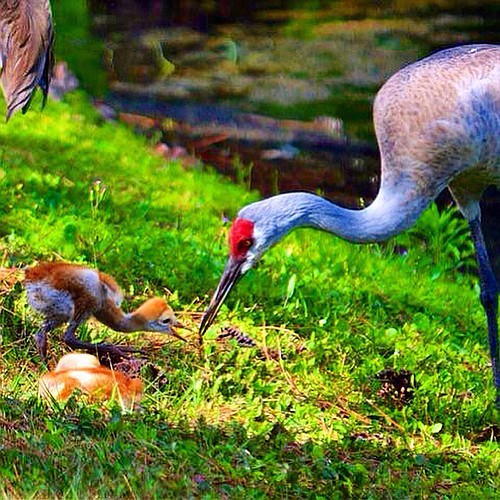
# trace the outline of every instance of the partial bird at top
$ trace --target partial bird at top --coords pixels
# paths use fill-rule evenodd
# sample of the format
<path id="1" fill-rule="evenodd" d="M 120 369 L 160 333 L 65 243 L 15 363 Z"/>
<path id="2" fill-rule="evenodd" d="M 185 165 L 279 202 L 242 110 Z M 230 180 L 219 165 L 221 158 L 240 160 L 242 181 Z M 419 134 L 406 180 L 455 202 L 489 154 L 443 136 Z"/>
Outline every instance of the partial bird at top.
<path id="1" fill-rule="evenodd" d="M 0 52 L 1 72 L 0 81 L 7 104 L 6 121 L 20 108 L 24 114 L 28 109 L 36 88 L 40 87 L 43 94 L 43 105 L 45 105 L 51 77 L 53 62 L 53 45 L 54 37 L 50 5 L 48 0 L 0 0 Z"/>
<path id="2" fill-rule="evenodd" d="M 482 234 L 479 202 L 483 192 L 490 185 L 500 186 L 500 45 L 479 44 L 451 48 L 436 53 L 401 69 L 384 84 L 376 96 L 373 113 L 375 129 L 381 156 L 381 183 L 379 193 L 371 205 L 361 210 L 347 210 L 311 193 L 290 193 L 278 195 L 242 208 L 230 231 L 230 255 L 221 279 L 200 326 L 200 340 L 214 320 L 221 305 L 236 282 L 260 257 L 266 250 L 296 227 L 307 226 L 330 232 L 349 241 L 360 243 L 382 241 L 412 226 L 426 207 L 446 186 L 450 190 L 461 212 L 468 222 L 476 251 L 481 288 L 481 302 L 486 313 L 494 381 L 497 391 L 497 404 L 500 409 L 500 376 L 497 315 L 499 288 L 491 266 Z"/>

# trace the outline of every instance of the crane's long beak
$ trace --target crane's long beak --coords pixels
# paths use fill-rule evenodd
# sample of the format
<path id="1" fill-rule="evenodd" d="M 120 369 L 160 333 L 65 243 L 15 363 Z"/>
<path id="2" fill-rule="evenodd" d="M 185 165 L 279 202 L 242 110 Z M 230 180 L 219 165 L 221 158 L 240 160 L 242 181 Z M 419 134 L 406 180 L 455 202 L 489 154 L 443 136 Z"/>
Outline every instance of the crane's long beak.
<path id="1" fill-rule="evenodd" d="M 242 274 L 242 267 L 245 262 L 245 258 L 240 258 L 230 257 L 227 263 L 217 288 L 206 311 L 205 312 L 200 325 L 199 332 L 199 342 L 202 343 L 203 336 L 213 322 L 219 310 L 225 299 Z"/>

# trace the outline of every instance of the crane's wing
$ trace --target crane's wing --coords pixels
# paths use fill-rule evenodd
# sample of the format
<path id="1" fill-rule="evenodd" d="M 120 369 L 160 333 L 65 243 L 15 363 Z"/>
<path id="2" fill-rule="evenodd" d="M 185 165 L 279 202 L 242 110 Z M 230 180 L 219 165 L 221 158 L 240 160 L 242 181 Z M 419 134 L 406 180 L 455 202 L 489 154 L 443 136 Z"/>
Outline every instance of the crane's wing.
<path id="1" fill-rule="evenodd" d="M 54 38 L 49 0 L 0 0 L 0 54 L 2 70 L 0 77 L 0 81 L 7 104 L 6 120 L 20 108 L 24 114 L 29 106 L 34 92 L 37 86 L 41 88 L 44 97 L 43 105 L 46 101 L 53 65 L 53 42 Z"/>

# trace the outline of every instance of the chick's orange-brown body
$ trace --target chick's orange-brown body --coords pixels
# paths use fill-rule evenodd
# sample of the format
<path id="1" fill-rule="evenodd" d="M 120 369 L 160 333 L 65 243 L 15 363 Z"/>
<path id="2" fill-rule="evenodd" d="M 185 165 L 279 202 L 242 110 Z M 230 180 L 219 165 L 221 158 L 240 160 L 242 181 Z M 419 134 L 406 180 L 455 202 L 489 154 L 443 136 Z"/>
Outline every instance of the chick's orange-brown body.
<path id="1" fill-rule="evenodd" d="M 79 390 L 96 400 L 110 400 L 115 399 L 125 408 L 131 408 L 141 400 L 143 392 L 143 382 L 138 378 L 131 378 L 120 372 L 112 370 L 100 364 L 96 357 L 86 353 L 71 353 L 62 357 L 54 370 L 43 375 L 39 383 L 39 395 L 44 398 L 53 398 L 60 401 L 67 400 L 75 390 Z"/>

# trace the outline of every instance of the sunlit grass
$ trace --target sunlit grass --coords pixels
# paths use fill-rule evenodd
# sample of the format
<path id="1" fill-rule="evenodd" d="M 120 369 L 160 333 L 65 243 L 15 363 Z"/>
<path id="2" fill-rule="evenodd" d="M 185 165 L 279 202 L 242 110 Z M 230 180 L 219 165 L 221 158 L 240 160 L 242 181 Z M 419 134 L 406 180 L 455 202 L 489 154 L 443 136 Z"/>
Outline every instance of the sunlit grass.
<path id="1" fill-rule="evenodd" d="M 121 414 L 112 406 L 90 404 L 76 396 L 65 405 L 48 407 L 37 400 L 37 379 L 43 370 L 35 355 L 33 337 L 39 321 L 28 309 L 20 284 L 1 292 L 0 455 L 0 494 L 6 497 L 161 497 L 186 496 L 245 498 L 313 496 L 334 497 L 494 496 L 499 484 L 498 414 L 495 409 L 484 318 L 474 276 L 454 272 L 458 258 L 471 258 L 456 215 L 431 210 L 415 230 L 386 245 L 355 246 L 313 230 L 297 230 L 267 254 L 257 268 L 248 273 L 228 299 L 200 354 L 196 344 L 196 325 L 225 263 L 227 228 L 221 219 L 257 197 L 209 172 L 191 171 L 153 155 L 148 143 L 117 123 L 103 123 L 87 104 L 85 95 L 76 93 L 63 104 L 50 103 L 43 114 L 33 111 L 0 127 L 0 234 L 4 265 L 26 266 L 40 259 L 63 259 L 94 264 L 115 276 L 126 292 L 126 309 L 150 294 L 166 294 L 182 320 L 194 328 L 189 346 L 153 334 L 121 336 L 91 324 L 81 335 L 97 339 L 118 339 L 151 349 L 151 365 L 144 371 L 146 394 L 141 413 Z M 406 403 L 382 396 L 376 374 L 385 368 L 411 370 L 416 384 L 413 400 Z M 236 325 L 257 342 L 257 348 L 239 348 L 234 341 L 217 342 L 220 325 Z M 52 363 L 65 351 L 59 333 L 51 335 L 49 346 Z"/>

